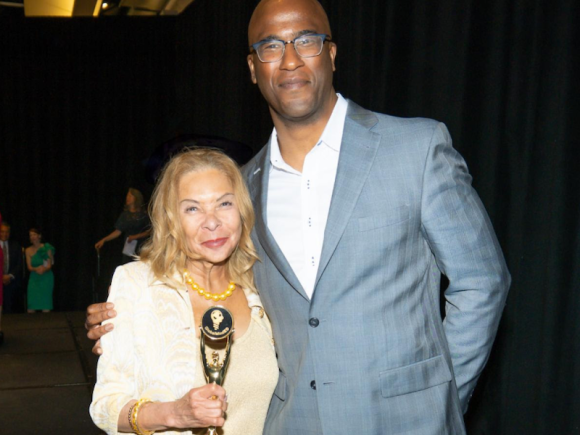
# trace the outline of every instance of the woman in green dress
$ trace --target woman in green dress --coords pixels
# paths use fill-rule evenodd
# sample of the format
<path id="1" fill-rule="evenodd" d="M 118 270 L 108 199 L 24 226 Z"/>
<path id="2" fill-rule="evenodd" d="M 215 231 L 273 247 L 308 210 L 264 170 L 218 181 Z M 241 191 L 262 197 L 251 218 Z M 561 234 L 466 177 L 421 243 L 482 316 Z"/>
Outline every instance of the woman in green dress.
<path id="1" fill-rule="evenodd" d="M 52 270 L 54 263 L 54 254 L 55 248 L 48 243 L 42 243 L 42 232 L 37 228 L 31 228 L 29 232 L 30 241 L 32 245 L 25 250 L 27 265 L 30 275 L 28 285 L 28 312 L 31 313 L 41 309 L 44 313 L 53 310 L 53 299 L 54 277 Z"/>

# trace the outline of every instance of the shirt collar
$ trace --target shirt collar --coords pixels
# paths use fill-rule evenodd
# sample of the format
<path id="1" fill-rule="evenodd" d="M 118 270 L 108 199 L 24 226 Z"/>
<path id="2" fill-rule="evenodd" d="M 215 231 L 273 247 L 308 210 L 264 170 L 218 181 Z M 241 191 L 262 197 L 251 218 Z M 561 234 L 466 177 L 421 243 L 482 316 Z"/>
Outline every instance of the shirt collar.
<path id="1" fill-rule="evenodd" d="M 348 104 L 341 94 L 337 93 L 338 98 L 330 118 L 319 140 L 316 145 L 324 144 L 336 152 L 340 151 L 341 144 Z M 301 174 L 286 163 L 282 157 L 281 154 L 277 137 L 277 132 L 274 126 L 270 141 L 270 162 L 274 168 L 299 175 Z"/>
<path id="2" fill-rule="evenodd" d="M 337 93 L 338 98 L 330 118 L 325 128 L 317 145 L 321 143 L 325 144 L 336 152 L 340 151 L 345 121 L 348 105 L 347 101 L 339 94 Z"/>

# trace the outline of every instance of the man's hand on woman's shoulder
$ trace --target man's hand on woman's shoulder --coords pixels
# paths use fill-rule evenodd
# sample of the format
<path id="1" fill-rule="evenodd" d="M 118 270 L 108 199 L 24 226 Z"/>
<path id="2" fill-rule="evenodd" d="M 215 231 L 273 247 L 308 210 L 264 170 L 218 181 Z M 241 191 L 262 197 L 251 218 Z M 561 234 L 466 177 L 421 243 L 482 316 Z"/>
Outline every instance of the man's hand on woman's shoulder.
<path id="1" fill-rule="evenodd" d="M 101 337 L 114 329 L 114 325 L 110 323 L 103 326 L 101 324 L 103 321 L 114 318 L 117 314 L 114 308 L 114 304 L 111 302 L 107 302 L 103 303 L 91 304 L 87 309 L 86 316 L 85 327 L 88 331 L 87 336 L 90 340 L 97 340 L 93 347 L 92 352 L 97 355 L 102 355 L 102 349 L 100 345 L 100 339 Z"/>

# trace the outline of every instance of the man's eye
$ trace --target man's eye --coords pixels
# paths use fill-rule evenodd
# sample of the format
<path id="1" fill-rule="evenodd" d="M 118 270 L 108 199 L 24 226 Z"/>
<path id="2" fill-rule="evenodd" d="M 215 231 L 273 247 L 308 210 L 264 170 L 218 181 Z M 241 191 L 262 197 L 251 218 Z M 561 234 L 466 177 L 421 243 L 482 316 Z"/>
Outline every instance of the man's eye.
<path id="1" fill-rule="evenodd" d="M 261 47 L 262 50 L 265 51 L 275 51 L 280 49 L 281 45 L 281 44 L 275 42 L 272 42 L 268 43 L 264 43 Z"/>
<path id="2" fill-rule="evenodd" d="M 297 40 L 296 39 L 296 43 L 297 45 L 306 47 L 315 43 L 315 42 L 314 38 L 308 37 L 304 37 Z"/>

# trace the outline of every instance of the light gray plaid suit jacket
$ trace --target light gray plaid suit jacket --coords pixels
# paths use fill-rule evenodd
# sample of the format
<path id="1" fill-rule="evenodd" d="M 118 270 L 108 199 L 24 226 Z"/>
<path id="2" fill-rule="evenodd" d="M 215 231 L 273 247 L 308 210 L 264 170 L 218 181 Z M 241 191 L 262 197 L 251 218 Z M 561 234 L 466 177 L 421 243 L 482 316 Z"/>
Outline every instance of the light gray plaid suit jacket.
<path id="1" fill-rule="evenodd" d="M 464 434 L 463 414 L 478 377 L 489 355 L 510 284 L 509 273 L 488 217 L 474 189 L 464 159 L 453 149 L 446 126 L 429 119 L 401 119 L 371 112 L 349 102 L 336 179 L 313 297 L 310 301 L 268 229 L 266 219 L 269 164 L 268 145 L 243 169 L 257 213 L 254 240 L 262 261 L 254 267 L 257 285 L 273 325 L 280 370 L 279 382 L 271 403 L 264 435 L 307 434 Z M 451 281 L 446 292 L 446 319 L 441 321 L 439 297 L 441 272 Z"/>

